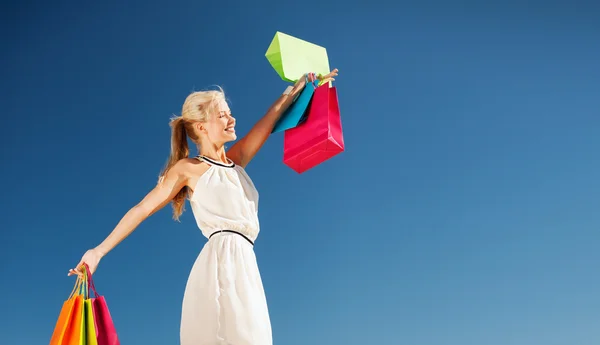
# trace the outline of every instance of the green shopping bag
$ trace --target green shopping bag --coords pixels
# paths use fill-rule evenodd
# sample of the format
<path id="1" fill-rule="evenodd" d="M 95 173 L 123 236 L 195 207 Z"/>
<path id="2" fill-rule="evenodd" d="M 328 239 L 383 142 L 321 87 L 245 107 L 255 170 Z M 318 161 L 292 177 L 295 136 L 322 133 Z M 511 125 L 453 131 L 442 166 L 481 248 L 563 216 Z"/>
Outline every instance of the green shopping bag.
<path id="1" fill-rule="evenodd" d="M 283 80 L 294 83 L 306 73 L 311 72 L 324 75 L 330 72 L 328 56 L 325 48 L 278 31 L 275 35 L 265 55 L 271 65 Z"/>

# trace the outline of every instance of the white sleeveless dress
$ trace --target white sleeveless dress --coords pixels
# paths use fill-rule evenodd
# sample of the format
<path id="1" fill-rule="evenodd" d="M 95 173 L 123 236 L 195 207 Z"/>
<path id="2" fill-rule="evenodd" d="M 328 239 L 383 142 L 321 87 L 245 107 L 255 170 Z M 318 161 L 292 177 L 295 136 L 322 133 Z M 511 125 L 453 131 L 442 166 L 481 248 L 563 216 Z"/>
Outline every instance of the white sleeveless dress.
<path id="1" fill-rule="evenodd" d="M 267 303 L 253 247 L 249 240 L 253 242 L 257 238 L 259 231 L 258 208 L 258 193 L 252 181 L 243 168 L 233 163 L 227 165 L 201 156 L 196 157 L 209 164 L 209 168 L 199 179 L 190 200 L 191 207 L 198 226 L 205 237 L 209 238 L 192 267 L 186 286 L 182 307 L 180 334 L 181 345 L 272 345 L 272 335 Z M 219 232 L 210 237 L 217 230 L 231 230 L 241 233 Z"/>

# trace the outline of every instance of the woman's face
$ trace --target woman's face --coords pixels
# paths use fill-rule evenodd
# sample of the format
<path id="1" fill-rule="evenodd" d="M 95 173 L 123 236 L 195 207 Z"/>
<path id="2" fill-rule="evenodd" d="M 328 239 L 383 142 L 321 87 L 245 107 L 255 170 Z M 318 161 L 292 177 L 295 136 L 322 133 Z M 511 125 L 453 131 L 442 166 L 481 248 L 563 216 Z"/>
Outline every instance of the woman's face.
<path id="1" fill-rule="evenodd" d="M 206 122 L 202 124 L 205 134 L 211 143 L 218 145 L 231 141 L 237 140 L 235 129 L 236 120 L 232 116 L 230 108 L 225 100 L 220 100 L 217 104 L 216 108 L 216 113 L 213 113 Z"/>

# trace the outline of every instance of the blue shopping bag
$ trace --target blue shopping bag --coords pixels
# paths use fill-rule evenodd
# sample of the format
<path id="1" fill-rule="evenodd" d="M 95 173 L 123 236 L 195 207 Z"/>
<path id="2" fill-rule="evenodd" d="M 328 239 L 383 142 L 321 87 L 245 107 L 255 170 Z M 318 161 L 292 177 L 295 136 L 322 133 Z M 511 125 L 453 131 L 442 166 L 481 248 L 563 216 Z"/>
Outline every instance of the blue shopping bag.
<path id="1" fill-rule="evenodd" d="M 318 79 L 310 83 L 306 77 L 306 85 L 301 93 L 297 97 L 287 110 L 284 112 L 273 128 L 272 133 L 283 131 L 293 128 L 301 124 L 305 121 L 308 114 L 308 110 L 315 90 L 318 86 Z"/>

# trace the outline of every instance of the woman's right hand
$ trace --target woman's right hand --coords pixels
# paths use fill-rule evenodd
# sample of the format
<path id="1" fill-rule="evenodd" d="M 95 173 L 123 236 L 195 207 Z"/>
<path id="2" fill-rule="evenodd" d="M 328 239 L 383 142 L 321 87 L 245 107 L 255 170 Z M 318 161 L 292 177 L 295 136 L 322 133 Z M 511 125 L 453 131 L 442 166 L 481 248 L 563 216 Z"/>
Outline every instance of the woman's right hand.
<path id="1" fill-rule="evenodd" d="M 96 270 L 99 263 L 103 256 L 98 249 L 89 249 L 83 256 L 80 261 L 74 269 L 70 269 L 68 275 L 69 276 L 76 274 L 83 278 L 83 263 L 87 264 L 89 268 L 90 274 L 93 274 Z"/>

